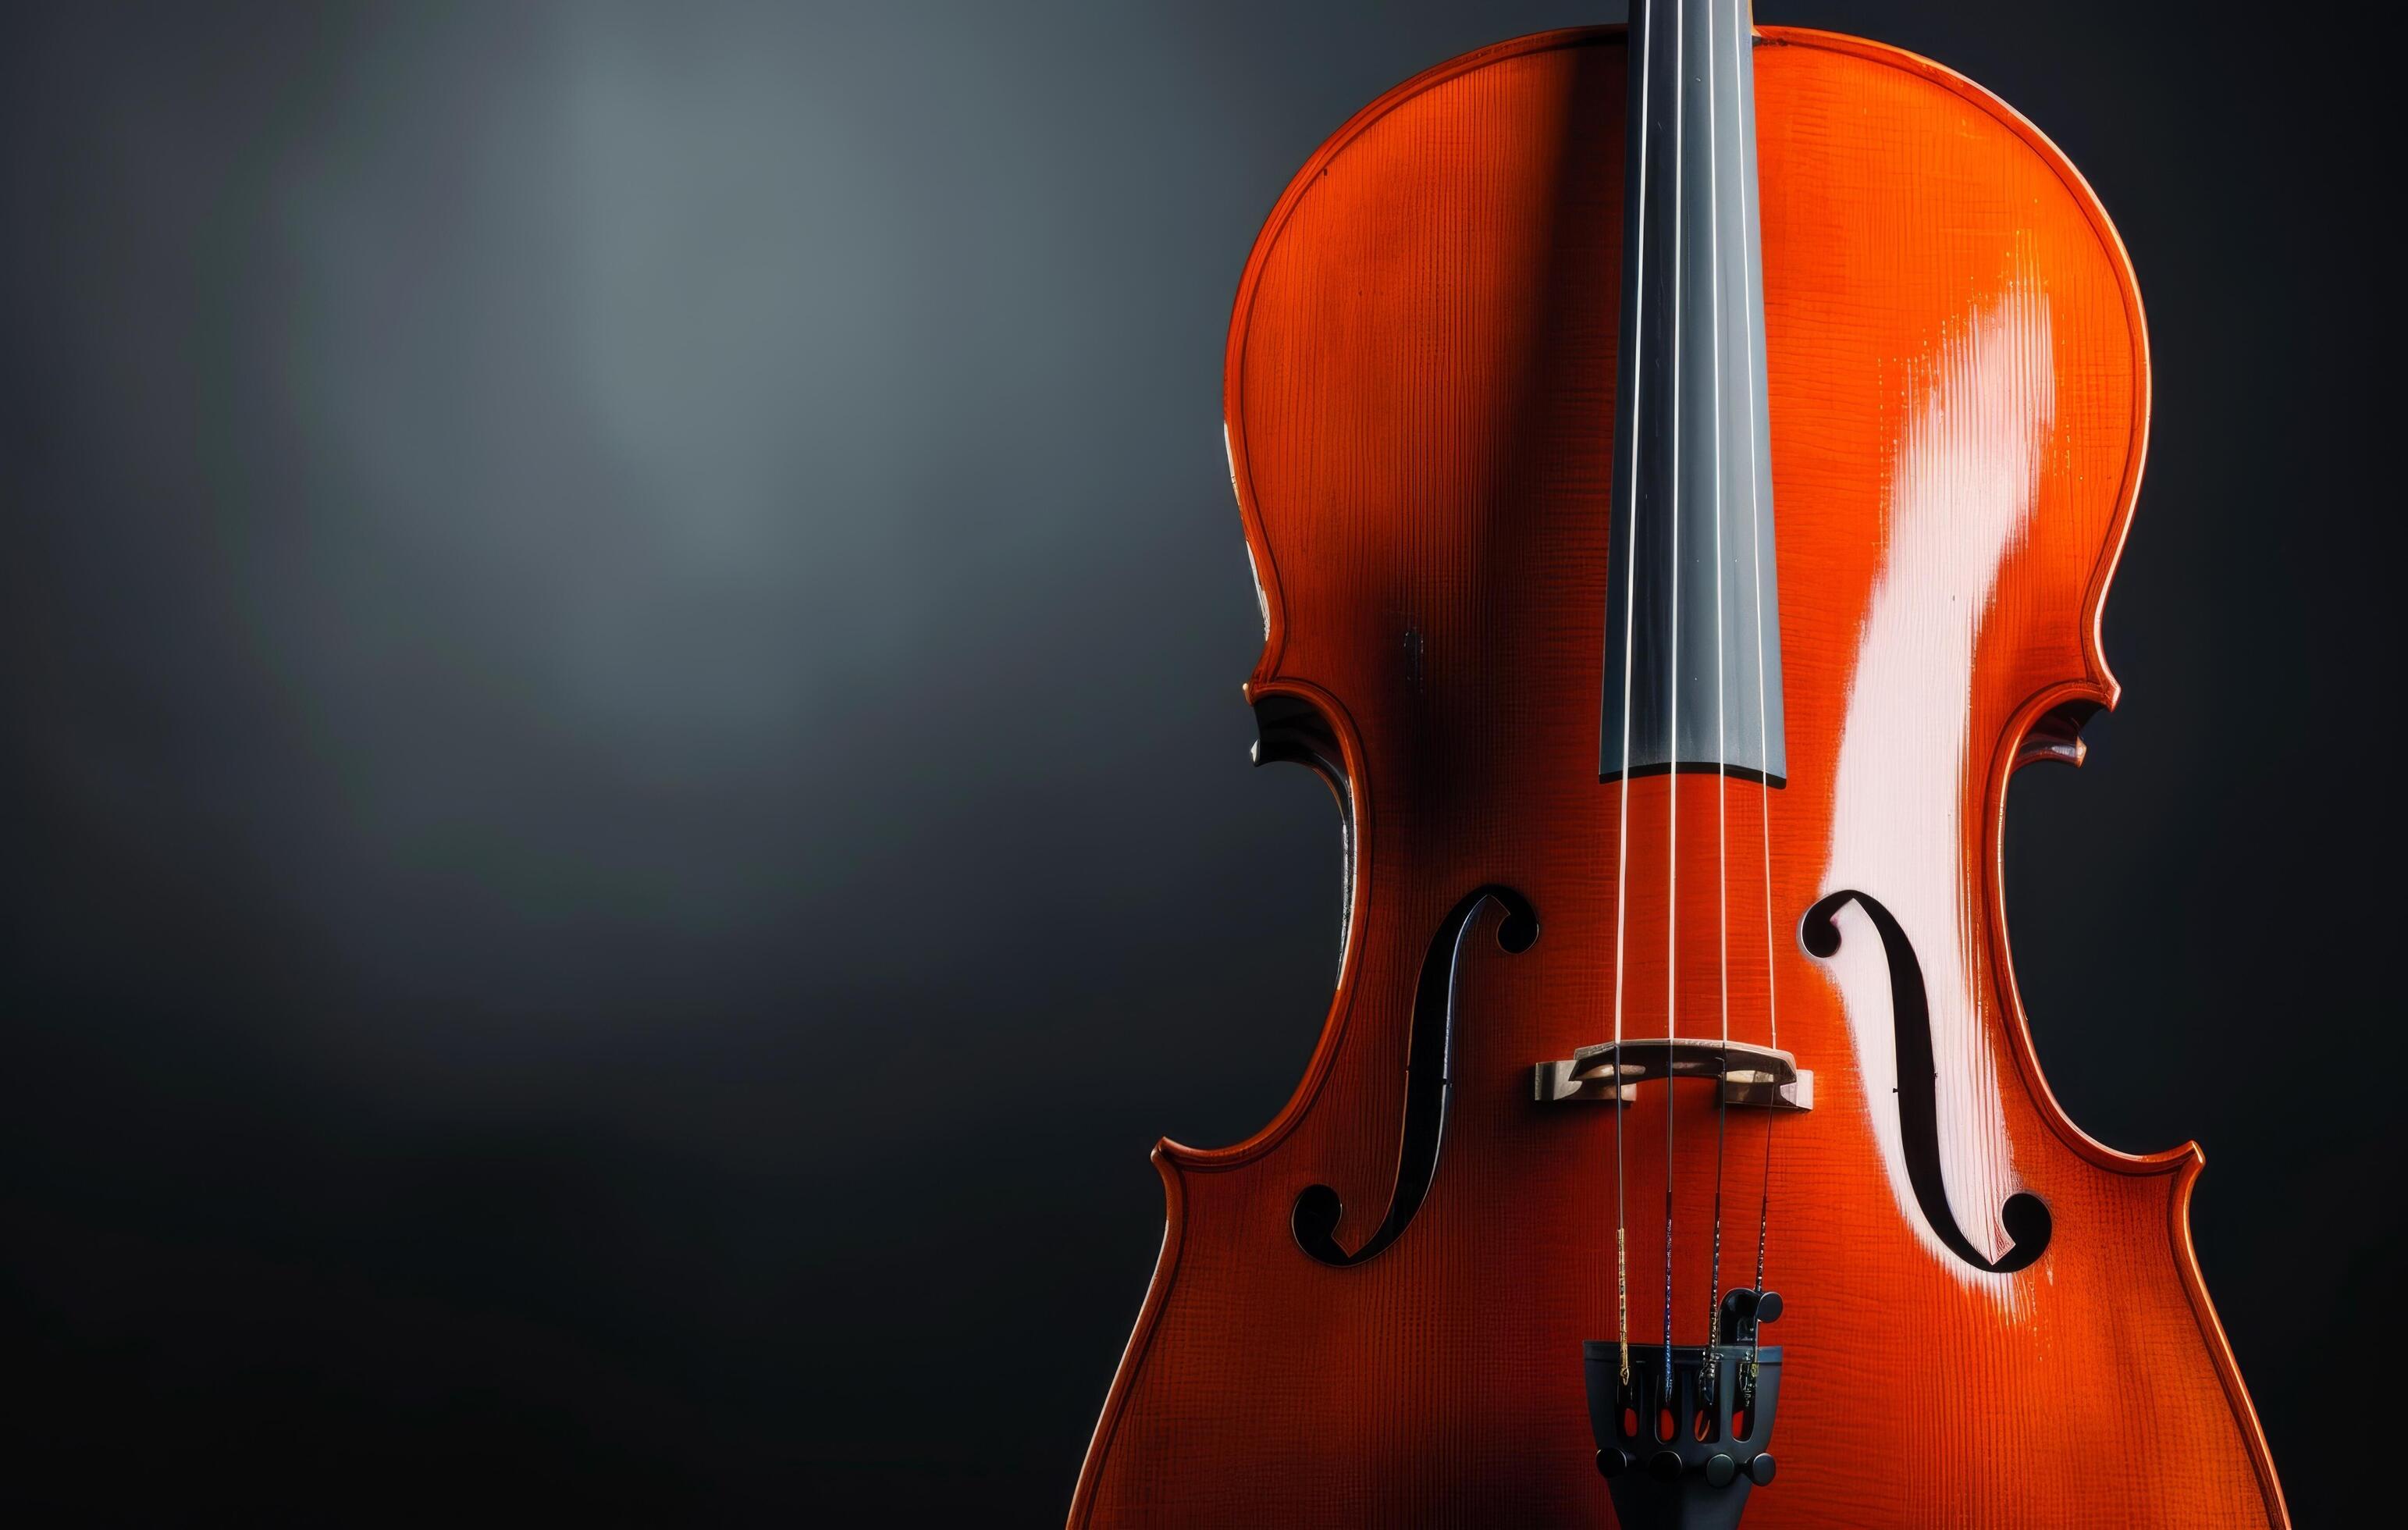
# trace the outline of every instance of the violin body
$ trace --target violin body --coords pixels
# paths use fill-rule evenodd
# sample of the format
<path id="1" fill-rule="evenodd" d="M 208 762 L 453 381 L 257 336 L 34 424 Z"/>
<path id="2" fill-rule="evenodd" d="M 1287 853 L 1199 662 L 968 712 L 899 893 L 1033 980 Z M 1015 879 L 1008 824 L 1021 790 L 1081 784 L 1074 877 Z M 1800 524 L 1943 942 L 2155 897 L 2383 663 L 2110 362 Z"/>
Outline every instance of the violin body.
<path id="1" fill-rule="evenodd" d="M 2098 625 L 2142 472 L 2150 384 L 2140 296 L 2123 248 L 2086 184 L 2040 132 L 1982 90 L 1927 60 L 1851 37 L 1764 27 L 1754 44 L 1765 357 L 1787 762 L 1782 785 L 1674 770 L 1599 783 L 1600 615 L 1608 609 L 1628 67 L 1620 27 L 1531 36 L 1467 55 L 1391 91 L 1328 140 L 1279 201 L 1242 276 L 1226 357 L 1227 447 L 1268 631 L 1249 688 L 1269 759 L 1300 760 L 1329 778 L 1350 825 L 1348 909 L 1340 980 L 1319 1043 L 1289 1104 L 1253 1139 L 1224 1149 L 1158 1146 L 1168 1219 L 1157 1268 L 1077 1483 L 1073 1525 L 1613 1524 L 1583 1395 L 1582 1344 L 1617 1335 L 1616 1177 L 1629 1204 L 1628 1328 L 1641 1365 L 1662 1332 L 1666 1216 L 1678 1341 L 1703 1342 L 1717 1285 L 1748 1279 L 1763 1221 L 1763 1283 L 1784 1293 L 1776 1479 L 1753 1492 L 1749 1525 L 2243 1525 L 2287 1523 L 2271 1458 L 2194 1260 L 2186 1217 L 2199 1151 L 2128 1156 L 2086 1137 L 2051 1098 L 2019 1009 L 2003 919 L 2000 843 L 2008 780 L 2022 764 L 2080 761 L 2079 722 L 2115 696 Z M 1534 1100 L 1533 1066 L 1603 1039 L 1620 999 L 1659 1033 L 1767 1038 L 1813 1072 L 1811 1110 L 1722 1112 L 1710 1081 L 1601 1108 Z M 1902 1008 L 1914 983 L 1933 1075 L 1925 1126 L 1900 1115 L 1921 1086 Z M 1412 1114 L 1442 1061 L 1442 1140 Z M 2011 1208 L 2024 1196 L 2045 1205 L 2044 1250 Z"/>

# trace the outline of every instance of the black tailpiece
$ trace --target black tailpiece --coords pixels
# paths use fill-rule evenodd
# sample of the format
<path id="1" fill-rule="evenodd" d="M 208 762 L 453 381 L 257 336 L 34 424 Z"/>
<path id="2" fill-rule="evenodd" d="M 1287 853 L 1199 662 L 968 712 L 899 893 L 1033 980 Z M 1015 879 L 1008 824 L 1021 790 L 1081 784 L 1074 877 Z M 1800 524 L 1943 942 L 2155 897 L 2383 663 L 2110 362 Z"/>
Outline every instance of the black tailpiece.
<path id="1" fill-rule="evenodd" d="M 1663 1346 L 1633 1346 L 1629 1382 L 1620 1379 L 1620 1346 L 1613 1340 L 1592 1340 L 1584 1344 L 1587 1394 L 1598 1471 L 1605 1477 L 1623 1530 L 1734 1530 L 1753 1487 L 1771 1481 L 1776 1465 L 1769 1451 L 1779 1388 L 1781 1350 L 1757 1347 L 1757 1324 L 1780 1316 L 1779 1295 L 1738 1287 L 1723 1297 L 1720 1326 L 1728 1340 L 1716 1346 L 1674 1346 L 1670 1351 L 1669 1395 Z"/>

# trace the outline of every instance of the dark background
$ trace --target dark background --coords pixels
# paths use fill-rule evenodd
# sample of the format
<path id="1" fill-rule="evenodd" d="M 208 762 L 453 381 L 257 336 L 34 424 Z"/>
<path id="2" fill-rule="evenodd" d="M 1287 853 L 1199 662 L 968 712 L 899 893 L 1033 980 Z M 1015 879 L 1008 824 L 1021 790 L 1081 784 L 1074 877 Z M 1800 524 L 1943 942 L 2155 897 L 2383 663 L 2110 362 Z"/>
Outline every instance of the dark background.
<path id="1" fill-rule="evenodd" d="M 1615 13 L 1613 6 L 1612 4 L 11 7 L 0 27 L 0 639 L 7 727 L 0 752 L 0 1295 L 14 1426 L 0 1496 L 41 1519 L 1058 1521 L 1160 1237 L 1152 1140 L 1234 1141 L 1276 1111 L 1314 1040 L 1334 962 L 1339 836 L 1317 781 L 1244 766 L 1257 620 L 1218 439 L 1220 347 L 1240 262 L 1285 177 L 1355 107 L 1398 79 L 1484 41 Z M 2072 1117 L 2120 1148 L 2204 1142 L 2198 1250 L 2303 1523 L 2335 1523 L 2384 1412 L 2342 1385 L 2357 1325 L 2397 1301 L 2402 1248 L 2390 870 L 2399 520 L 2391 271 L 2372 235 L 2393 213 L 2379 49 L 2193 6 L 1763 0 L 1760 20 L 1856 31 L 1937 56 L 2016 103 L 2080 164 L 2122 227 L 2152 312 L 2158 405 L 2147 485 L 2105 635 L 2128 695 L 2084 769 L 2022 777 L 2007 842 L 2016 953 L 2042 1054 Z"/>

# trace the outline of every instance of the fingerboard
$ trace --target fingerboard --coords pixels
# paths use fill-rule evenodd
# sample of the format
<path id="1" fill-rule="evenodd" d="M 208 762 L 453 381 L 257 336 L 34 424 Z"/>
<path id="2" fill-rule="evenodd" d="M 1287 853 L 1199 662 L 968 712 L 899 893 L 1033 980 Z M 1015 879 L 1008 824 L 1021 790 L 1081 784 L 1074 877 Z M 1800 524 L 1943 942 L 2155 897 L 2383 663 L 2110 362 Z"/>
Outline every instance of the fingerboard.
<path id="1" fill-rule="evenodd" d="M 1676 770 L 1720 771 L 1781 785 L 1786 779 L 1757 214 L 1752 29 L 1746 0 L 1634 0 L 1630 23 L 1621 332 L 1599 771 L 1603 780 Z"/>

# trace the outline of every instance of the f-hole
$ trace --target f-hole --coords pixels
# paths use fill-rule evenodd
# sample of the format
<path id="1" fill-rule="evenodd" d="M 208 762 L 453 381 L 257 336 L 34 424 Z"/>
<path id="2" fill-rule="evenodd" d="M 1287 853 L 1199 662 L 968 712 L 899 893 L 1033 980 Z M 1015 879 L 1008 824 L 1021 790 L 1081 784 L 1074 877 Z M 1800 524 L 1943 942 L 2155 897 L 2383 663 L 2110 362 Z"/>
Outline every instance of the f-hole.
<path id="1" fill-rule="evenodd" d="M 1455 977 L 1465 939 L 1481 907 L 1492 898 L 1506 911 L 1496 936 L 1500 948 L 1514 954 L 1527 950 L 1539 935 L 1539 926 L 1527 901 L 1512 890 L 1494 884 L 1478 888 L 1459 901 L 1433 935 L 1419 974 L 1407 1055 L 1405 1102 L 1397 1176 L 1385 1217 L 1361 1248 L 1349 1253 L 1334 1237 L 1344 1203 L 1333 1187 L 1316 1182 L 1303 1189 L 1293 1205 L 1291 1225 L 1297 1243 L 1306 1254 L 1328 1266 L 1342 1267 L 1365 1263 L 1396 1241 L 1416 1213 L 1435 1176 L 1451 1104 L 1452 1059 L 1456 1024 L 1454 1004 Z"/>
<path id="2" fill-rule="evenodd" d="M 1983 1257 L 1957 1224 L 1945 1194 L 1937 1125 L 1938 1080 L 1926 987 L 1919 961 L 1907 935 L 1893 915 L 1874 897 L 1855 890 L 1840 890 L 1817 901 L 1806 913 L 1800 926 L 1800 941 L 1813 955 L 1826 960 L 1838 952 L 1842 940 L 1833 916 L 1851 899 L 1870 918 L 1883 941 L 1889 969 L 1898 1085 L 1896 1092 L 1904 1159 L 1914 1197 L 1929 1226 L 1951 1251 L 1976 1269 L 1999 1274 L 2018 1271 L 2033 1264 L 2046 1249 L 2054 1228 L 2051 1213 L 2039 1196 L 2020 1192 L 2009 1196 L 1999 1214 L 2011 1246 L 1995 1263 Z"/>

